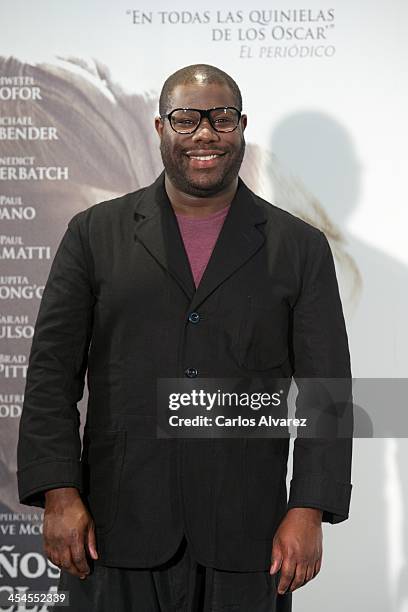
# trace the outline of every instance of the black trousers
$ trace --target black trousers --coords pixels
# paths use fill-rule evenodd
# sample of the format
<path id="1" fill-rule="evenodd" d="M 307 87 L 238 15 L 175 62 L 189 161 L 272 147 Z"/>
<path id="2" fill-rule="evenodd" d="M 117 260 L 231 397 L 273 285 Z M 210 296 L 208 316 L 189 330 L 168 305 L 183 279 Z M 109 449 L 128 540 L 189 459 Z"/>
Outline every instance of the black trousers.
<path id="1" fill-rule="evenodd" d="M 231 572 L 205 567 L 197 563 L 191 556 L 187 543 L 184 538 L 182 544 L 174 557 L 163 565 L 150 569 L 128 569 L 108 567 L 95 563 L 90 574 L 84 581 L 64 571 L 60 574 L 59 591 L 69 591 L 69 607 L 54 609 L 81 612 L 291 612 L 291 594 L 277 596 L 277 576 L 270 577 L 269 572 Z"/>

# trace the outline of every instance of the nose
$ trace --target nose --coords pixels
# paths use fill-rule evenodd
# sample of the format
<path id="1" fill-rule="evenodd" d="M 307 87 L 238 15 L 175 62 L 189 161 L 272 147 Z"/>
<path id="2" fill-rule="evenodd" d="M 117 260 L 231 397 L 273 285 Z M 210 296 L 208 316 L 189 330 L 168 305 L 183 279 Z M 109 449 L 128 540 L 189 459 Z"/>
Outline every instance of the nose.
<path id="1" fill-rule="evenodd" d="M 197 130 L 193 133 L 192 138 L 194 142 L 198 142 L 203 141 L 208 142 L 215 141 L 219 140 L 219 135 L 212 127 L 208 119 L 209 118 L 203 118 Z"/>

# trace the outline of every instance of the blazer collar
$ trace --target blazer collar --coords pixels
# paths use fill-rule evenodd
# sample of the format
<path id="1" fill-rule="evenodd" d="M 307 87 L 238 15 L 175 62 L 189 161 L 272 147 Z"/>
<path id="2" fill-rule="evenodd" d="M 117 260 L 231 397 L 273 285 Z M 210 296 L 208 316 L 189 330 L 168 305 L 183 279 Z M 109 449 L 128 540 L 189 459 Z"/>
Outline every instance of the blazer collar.
<path id="1" fill-rule="evenodd" d="M 261 248 L 265 240 L 264 235 L 256 226 L 266 222 L 265 210 L 257 203 L 253 193 L 239 177 L 237 190 L 213 251 L 200 283 L 196 291 L 191 269 L 179 229 L 177 219 L 164 187 L 164 170 L 154 183 L 145 189 L 134 210 L 135 226 L 135 239 L 141 242 L 153 257 L 169 272 L 185 293 L 190 302 L 190 309 L 195 309 L 224 281 L 240 267 Z"/>

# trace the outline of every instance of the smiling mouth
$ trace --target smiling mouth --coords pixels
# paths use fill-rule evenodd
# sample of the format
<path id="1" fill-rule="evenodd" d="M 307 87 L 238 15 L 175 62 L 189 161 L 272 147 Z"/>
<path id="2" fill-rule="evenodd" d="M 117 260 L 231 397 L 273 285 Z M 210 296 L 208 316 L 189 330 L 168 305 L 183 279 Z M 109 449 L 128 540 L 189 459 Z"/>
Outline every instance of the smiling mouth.
<path id="1" fill-rule="evenodd" d="M 216 159 L 225 155 L 225 152 L 218 152 L 214 150 L 212 151 L 199 150 L 195 151 L 187 151 L 185 155 L 191 159 L 202 161 L 208 161 Z"/>
<path id="2" fill-rule="evenodd" d="M 200 156 L 196 156 L 190 155 L 188 156 L 192 159 L 203 160 L 210 160 L 215 159 L 221 156 L 222 155 L 217 154 L 213 154 L 213 155 Z"/>

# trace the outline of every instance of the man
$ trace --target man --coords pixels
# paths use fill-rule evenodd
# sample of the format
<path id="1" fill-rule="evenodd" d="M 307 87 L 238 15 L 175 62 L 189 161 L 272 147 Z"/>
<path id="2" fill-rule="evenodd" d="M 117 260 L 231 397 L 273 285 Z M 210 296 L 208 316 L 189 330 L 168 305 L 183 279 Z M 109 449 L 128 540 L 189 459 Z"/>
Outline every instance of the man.
<path id="1" fill-rule="evenodd" d="M 46 555 L 62 569 L 60 588 L 70 591 L 72 610 L 118 611 L 217 610 L 260 612 L 291 609 L 291 593 L 318 575 L 322 557 L 322 521 L 337 523 L 347 518 L 350 498 L 351 439 L 296 439 L 289 502 L 285 491 L 289 439 L 164 439 L 156 436 L 156 391 L 159 378 L 203 379 L 212 378 L 240 378 L 263 381 L 294 376 L 299 383 L 299 399 L 306 395 L 300 381 L 315 377 L 350 379 L 350 368 L 347 338 L 331 252 L 323 233 L 254 195 L 238 177 L 245 149 L 244 132 L 247 123 L 238 86 L 229 75 L 210 65 L 194 65 L 181 69 L 167 79 L 160 95 L 160 115 L 155 121 L 165 170 L 153 185 L 79 213 L 70 222 L 54 260 L 40 308 L 30 358 L 18 449 L 20 498 L 23 503 L 45 506 L 44 537 Z M 82 396 L 86 369 L 88 373 L 89 398 L 82 455 L 76 405 Z"/>

